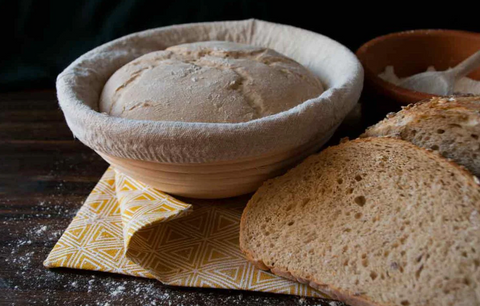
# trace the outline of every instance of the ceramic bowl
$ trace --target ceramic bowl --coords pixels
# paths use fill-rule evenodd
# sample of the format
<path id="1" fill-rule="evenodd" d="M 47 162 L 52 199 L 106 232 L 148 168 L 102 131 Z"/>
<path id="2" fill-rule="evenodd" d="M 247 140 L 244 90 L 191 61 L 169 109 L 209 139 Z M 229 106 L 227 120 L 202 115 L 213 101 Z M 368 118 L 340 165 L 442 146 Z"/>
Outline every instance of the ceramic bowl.
<path id="1" fill-rule="evenodd" d="M 415 30 L 395 33 L 378 37 L 366 43 L 359 48 L 356 53 L 365 70 L 365 83 L 363 103 L 368 106 L 366 113 L 379 113 L 382 117 L 389 111 L 396 111 L 405 105 L 434 97 L 434 95 L 413 91 L 397 86 L 378 77 L 379 73 L 383 72 L 386 66 L 393 66 L 397 77 L 405 77 L 426 71 L 429 66 L 434 66 L 436 70 L 445 70 L 456 65 L 469 56 L 480 49 L 480 33 L 451 30 Z M 472 79 L 480 80 L 480 68 L 468 75 Z"/>

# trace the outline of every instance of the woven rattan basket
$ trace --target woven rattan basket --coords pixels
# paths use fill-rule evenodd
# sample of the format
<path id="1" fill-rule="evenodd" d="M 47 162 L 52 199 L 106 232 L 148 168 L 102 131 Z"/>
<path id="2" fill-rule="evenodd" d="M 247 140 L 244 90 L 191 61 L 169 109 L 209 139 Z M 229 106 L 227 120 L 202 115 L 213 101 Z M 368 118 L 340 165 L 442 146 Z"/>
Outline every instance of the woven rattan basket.
<path id="1" fill-rule="evenodd" d="M 103 45 L 83 55 L 63 71 L 57 79 L 58 99 L 69 126 L 75 136 L 98 153 L 119 171 L 170 194 L 201 198 L 219 198 L 240 195 L 254 191 L 265 180 L 281 173 L 315 151 L 327 141 L 346 115 L 357 103 L 363 84 L 363 69 L 355 55 L 342 45 L 324 36 L 294 27 L 255 20 L 215 22 L 179 25 L 155 29 L 129 35 Z M 98 112 L 99 96 L 106 81 L 119 68 L 128 62 L 146 53 L 183 43 L 209 40 L 225 40 L 271 48 L 301 63 L 318 76 L 327 89 L 323 94 L 287 111 L 248 122 L 223 124 L 135 120 L 109 116 Z"/>

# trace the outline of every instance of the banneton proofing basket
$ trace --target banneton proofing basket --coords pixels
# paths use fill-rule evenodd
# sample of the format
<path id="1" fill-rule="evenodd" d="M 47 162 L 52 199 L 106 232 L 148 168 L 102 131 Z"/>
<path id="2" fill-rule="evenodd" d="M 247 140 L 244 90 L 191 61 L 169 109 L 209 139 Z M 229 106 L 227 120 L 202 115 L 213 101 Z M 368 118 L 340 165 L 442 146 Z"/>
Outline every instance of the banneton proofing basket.
<path id="1" fill-rule="evenodd" d="M 255 191 L 265 180 L 281 173 L 321 147 L 330 137 L 346 115 L 358 101 L 363 86 L 363 69 L 355 55 L 342 45 L 324 36 L 294 27 L 255 20 L 214 22 L 179 25 L 153 29 L 129 35 L 103 45 L 81 56 L 61 73 L 57 79 L 58 100 L 67 122 L 75 137 L 94 150 L 119 171 L 170 194 L 199 198 L 219 198 L 235 196 Z M 320 96 L 309 100 L 287 111 L 248 122 L 238 123 L 195 123 L 125 119 L 106 115 L 98 112 L 99 97 L 104 85 L 110 76 L 123 65 L 144 54 L 178 44 L 210 40 L 224 40 L 271 48 L 301 63 L 318 76 L 327 90 Z"/>

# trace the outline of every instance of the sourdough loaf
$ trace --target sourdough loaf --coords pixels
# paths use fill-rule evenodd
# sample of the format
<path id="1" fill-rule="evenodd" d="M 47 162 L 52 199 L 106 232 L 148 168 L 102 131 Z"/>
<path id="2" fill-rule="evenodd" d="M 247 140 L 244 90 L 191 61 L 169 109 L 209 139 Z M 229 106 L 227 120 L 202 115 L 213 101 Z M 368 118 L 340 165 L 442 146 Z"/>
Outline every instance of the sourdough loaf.
<path id="1" fill-rule="evenodd" d="M 323 91 L 322 83 L 307 69 L 295 61 L 267 48 L 222 41 L 207 41 L 174 46 L 167 49 L 146 54 L 128 63 L 114 73 L 107 82 L 102 92 L 99 107 L 100 111 L 116 117 L 144 120 L 194 122 L 231 123 L 249 121 L 278 113 L 287 110 L 312 98 L 318 97 Z"/>
<path id="2" fill-rule="evenodd" d="M 437 151 L 445 157 L 452 159 L 459 164 L 464 166 L 477 176 L 480 176 L 480 97 L 466 97 L 436 98 L 411 105 L 396 113 L 389 114 L 387 118 L 375 125 L 367 129 L 361 137 L 383 136 L 396 137 L 409 141 L 421 147 Z"/>
<path id="3" fill-rule="evenodd" d="M 480 305 L 480 189 L 478 180 L 464 169 L 438 155 L 405 141 L 392 138 L 365 138 L 343 143 L 310 157 L 285 175 L 268 181 L 257 191 L 249 202 L 242 216 L 240 234 L 240 245 L 247 258 L 263 269 L 305 283 L 351 305 L 384 305 L 463 306 Z"/>

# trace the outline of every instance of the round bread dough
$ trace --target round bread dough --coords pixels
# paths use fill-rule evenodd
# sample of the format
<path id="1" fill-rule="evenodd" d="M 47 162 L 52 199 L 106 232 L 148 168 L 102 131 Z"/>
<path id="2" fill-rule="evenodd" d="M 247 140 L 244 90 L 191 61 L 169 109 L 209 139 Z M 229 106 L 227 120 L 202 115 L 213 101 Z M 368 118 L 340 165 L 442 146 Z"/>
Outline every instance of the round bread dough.
<path id="1" fill-rule="evenodd" d="M 99 110 L 113 116 L 143 120 L 223 123 L 244 122 L 285 111 L 309 99 L 319 96 L 324 90 L 322 84 L 313 74 L 300 64 L 270 49 L 228 42 L 208 41 L 174 46 L 167 49 L 146 54 L 128 63 L 115 72 L 106 83 L 100 98 Z"/>

